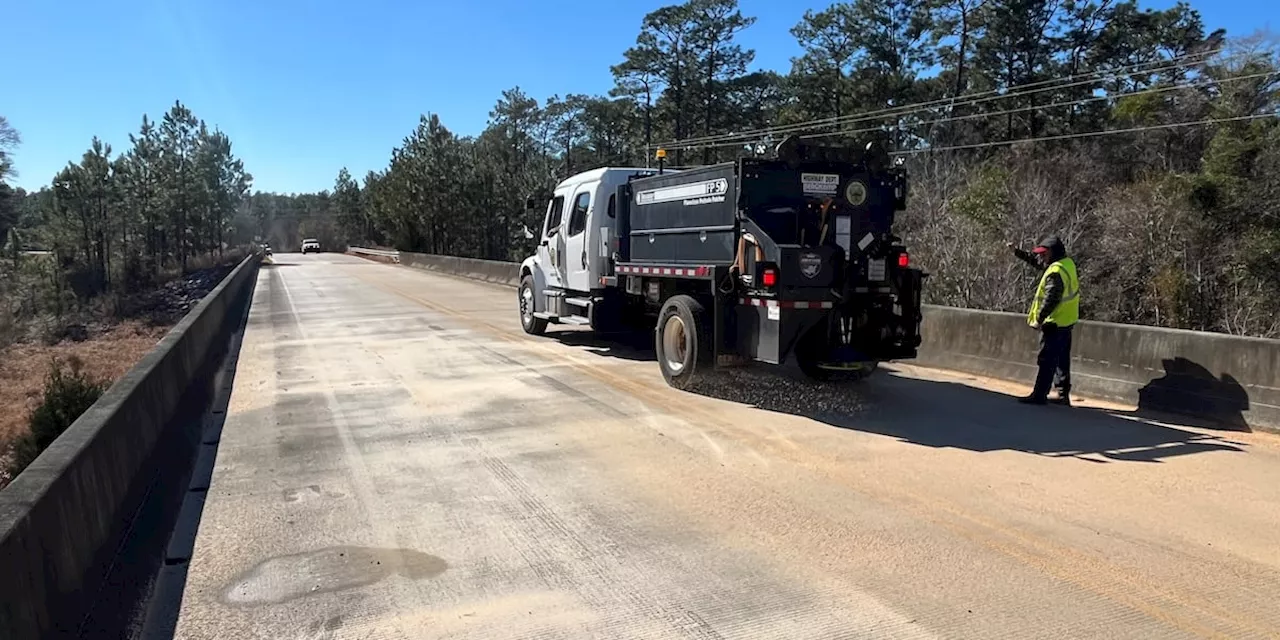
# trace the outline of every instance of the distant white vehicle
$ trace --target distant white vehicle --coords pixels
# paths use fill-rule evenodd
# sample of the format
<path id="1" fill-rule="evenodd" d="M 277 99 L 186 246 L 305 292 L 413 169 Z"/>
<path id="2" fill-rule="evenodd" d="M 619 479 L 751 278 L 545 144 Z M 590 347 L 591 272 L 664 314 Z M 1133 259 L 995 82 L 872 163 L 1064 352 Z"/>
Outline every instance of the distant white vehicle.
<path id="1" fill-rule="evenodd" d="M 303 240 L 301 247 L 302 254 L 305 254 L 311 252 L 321 252 L 321 247 L 319 241 L 313 238 L 308 238 Z"/>

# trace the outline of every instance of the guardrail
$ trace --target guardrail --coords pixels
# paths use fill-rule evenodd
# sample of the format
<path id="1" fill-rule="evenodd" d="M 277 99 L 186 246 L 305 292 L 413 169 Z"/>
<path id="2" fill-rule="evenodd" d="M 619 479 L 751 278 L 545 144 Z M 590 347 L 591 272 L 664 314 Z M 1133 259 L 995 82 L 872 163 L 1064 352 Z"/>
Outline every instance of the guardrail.
<path id="1" fill-rule="evenodd" d="M 80 620 L 74 616 L 105 579 L 103 564 L 111 562 L 122 526 L 146 499 L 148 472 L 153 466 L 169 462 L 156 453 L 160 442 L 174 434 L 176 416 L 188 410 L 198 385 L 209 379 L 208 363 L 229 337 L 252 292 L 261 258 L 251 254 L 158 342 L 157 346 L 111 387 L 0 493 L 0 638 L 29 638 L 74 635 Z"/>
<path id="2" fill-rule="evenodd" d="M 1086 396 L 1123 402 L 1148 411 L 1172 413 L 1207 420 L 1207 426 L 1280 432 L 1280 341 L 1146 326 L 1084 321 L 1075 329 L 1072 366 L 1073 392 Z M 919 364 L 1030 384 L 1035 379 L 1038 334 L 1028 327 L 1022 314 L 926 305 L 924 312 L 924 343 L 915 362 Z M 401 264 L 488 282 L 519 286 L 519 265 L 514 263 L 399 252 Z"/>

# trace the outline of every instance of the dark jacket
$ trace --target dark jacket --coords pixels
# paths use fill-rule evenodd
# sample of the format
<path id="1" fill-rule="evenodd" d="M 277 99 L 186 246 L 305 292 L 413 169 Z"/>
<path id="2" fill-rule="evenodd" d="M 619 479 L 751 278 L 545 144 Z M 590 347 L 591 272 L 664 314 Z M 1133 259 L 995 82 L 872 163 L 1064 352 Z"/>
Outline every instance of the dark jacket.
<path id="1" fill-rule="evenodd" d="M 1048 275 L 1045 285 L 1045 300 L 1041 306 L 1037 320 L 1042 325 L 1061 301 L 1065 287 L 1062 279 L 1056 272 Z M 1017 257 L 1032 266 L 1039 272 L 1043 272 L 1045 268 L 1041 266 L 1033 254 L 1015 247 L 1014 252 Z M 1052 260 L 1062 259 L 1066 252 L 1059 247 L 1057 251 L 1051 251 Z"/>

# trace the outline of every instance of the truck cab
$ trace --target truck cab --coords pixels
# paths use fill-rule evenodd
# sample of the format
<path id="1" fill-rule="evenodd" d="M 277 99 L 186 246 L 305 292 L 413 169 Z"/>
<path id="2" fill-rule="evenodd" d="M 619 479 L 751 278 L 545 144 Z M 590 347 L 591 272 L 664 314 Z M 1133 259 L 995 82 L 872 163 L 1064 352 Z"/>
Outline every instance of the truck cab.
<path id="1" fill-rule="evenodd" d="M 617 230 L 618 188 L 635 178 L 656 175 L 657 169 L 641 168 L 602 168 L 574 175 L 559 183 L 546 203 L 542 224 L 535 235 L 539 242 L 535 254 L 524 260 L 521 267 L 522 285 L 527 278 L 529 286 L 522 286 L 520 295 L 522 321 L 544 327 L 547 321 L 568 324 L 589 324 L 592 296 L 603 288 L 602 279 L 610 274 L 610 262 Z"/>

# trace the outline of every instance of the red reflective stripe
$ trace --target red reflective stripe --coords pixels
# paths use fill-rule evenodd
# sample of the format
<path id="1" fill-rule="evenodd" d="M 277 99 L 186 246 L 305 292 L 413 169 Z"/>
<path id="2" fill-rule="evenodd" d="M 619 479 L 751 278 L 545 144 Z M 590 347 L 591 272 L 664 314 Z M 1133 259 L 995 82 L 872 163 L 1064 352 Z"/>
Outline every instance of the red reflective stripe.
<path id="1" fill-rule="evenodd" d="M 666 275 L 688 277 L 705 277 L 711 275 L 713 269 L 709 266 L 683 267 L 643 266 L 638 266 L 618 265 L 616 268 L 618 273 L 627 274 L 639 274 Z"/>

